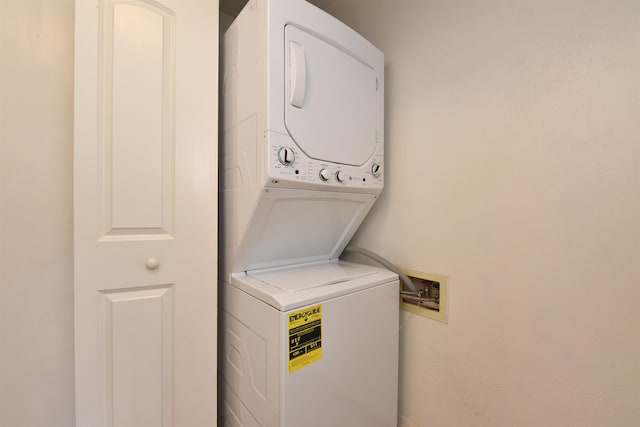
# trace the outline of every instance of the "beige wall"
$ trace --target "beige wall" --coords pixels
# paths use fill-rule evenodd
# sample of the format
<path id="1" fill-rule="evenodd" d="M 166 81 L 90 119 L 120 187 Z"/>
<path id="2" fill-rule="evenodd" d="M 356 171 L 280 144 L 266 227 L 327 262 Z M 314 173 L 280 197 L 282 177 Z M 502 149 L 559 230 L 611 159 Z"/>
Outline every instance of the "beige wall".
<path id="1" fill-rule="evenodd" d="M 0 427 L 68 427 L 74 425 L 72 207 L 73 51 L 73 0 L 0 0 Z"/>
<path id="2" fill-rule="evenodd" d="M 387 155 L 385 192 L 354 240 L 357 244 L 378 252 L 406 268 L 450 275 L 450 317 L 448 325 L 405 314 L 401 335 L 400 410 L 406 425 L 430 426 L 637 426 L 640 422 L 638 387 L 640 380 L 640 178 L 640 1 L 527 1 L 337 0 L 327 2 L 328 10 L 374 42 L 386 55 L 386 130 Z"/>
<path id="3" fill-rule="evenodd" d="M 446 325 L 416 317 L 404 317 L 401 348 L 401 415 L 419 426 L 560 426 L 637 425 L 640 419 L 636 385 L 640 384 L 640 342 L 638 338 L 640 286 L 640 85 L 640 3 L 633 1 L 410 1 L 343 0 L 330 2 L 330 10 L 379 46 L 387 56 L 387 188 L 355 240 L 406 267 L 451 275 L 450 323 Z M 73 425 L 72 147 L 73 9 L 72 0 L 0 0 L 0 347 L 0 427 L 52 427 Z"/>

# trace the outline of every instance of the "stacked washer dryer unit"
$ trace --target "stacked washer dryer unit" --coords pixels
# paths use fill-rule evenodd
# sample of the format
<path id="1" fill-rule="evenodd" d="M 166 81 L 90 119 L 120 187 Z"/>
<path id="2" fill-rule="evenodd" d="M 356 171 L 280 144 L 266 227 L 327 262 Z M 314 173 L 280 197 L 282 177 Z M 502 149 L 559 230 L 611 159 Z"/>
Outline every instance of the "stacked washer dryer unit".
<path id="1" fill-rule="evenodd" d="M 219 413 L 228 426 L 394 426 L 397 419 L 398 317 L 398 276 L 384 269 L 341 261 L 337 259 L 383 189 L 384 172 L 383 109 L 383 54 L 351 29 L 304 0 L 250 0 L 223 37 L 222 56 L 221 220 Z"/>

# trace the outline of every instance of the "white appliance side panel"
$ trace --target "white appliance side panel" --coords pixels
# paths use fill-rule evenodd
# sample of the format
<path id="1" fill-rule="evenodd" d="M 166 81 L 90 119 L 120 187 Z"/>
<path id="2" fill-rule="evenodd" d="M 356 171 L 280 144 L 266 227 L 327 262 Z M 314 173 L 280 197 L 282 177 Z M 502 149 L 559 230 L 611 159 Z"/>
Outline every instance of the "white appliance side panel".
<path id="1" fill-rule="evenodd" d="M 321 334 L 322 358 L 291 373 L 288 372 L 288 357 L 282 357 L 280 368 L 283 391 L 282 406 L 283 426 L 332 427 L 350 427 L 354 426 L 383 427 L 396 426 L 397 420 L 399 307 L 398 300 L 399 283 L 395 281 L 390 283 L 323 302 L 321 306 L 322 313 Z M 288 313 L 283 313 L 281 329 L 287 334 Z M 281 352 L 288 354 L 289 340 L 285 340 Z"/>
<path id="2" fill-rule="evenodd" d="M 219 277 L 228 282 L 232 262 L 252 217 L 261 189 L 257 177 L 262 165 L 259 158 L 259 144 L 261 139 L 257 132 L 256 115 L 251 117 L 225 132 L 221 136 L 219 145 L 221 158 L 220 183 L 221 190 L 219 194 L 220 202 L 220 245 L 222 249 L 219 254 L 220 264 Z"/>
<path id="3" fill-rule="evenodd" d="M 261 426 L 241 400 L 233 391 L 229 385 L 225 381 L 220 381 L 219 384 L 220 388 L 219 393 L 221 400 L 218 407 L 218 425 L 226 427 L 261 427 Z"/>
<path id="4" fill-rule="evenodd" d="M 219 410 L 226 420 L 222 425 L 252 426 L 256 425 L 267 426 L 278 426 L 279 384 L 279 363 L 281 343 L 281 335 L 279 329 L 281 313 L 266 304 L 228 284 L 221 284 L 220 306 L 219 351 L 219 373 L 221 377 L 219 389 Z"/>
<path id="5" fill-rule="evenodd" d="M 220 127 L 221 132 L 219 144 L 220 168 L 220 260 L 219 277 L 227 283 L 230 279 L 231 263 L 245 234 L 265 180 L 267 151 L 265 133 L 267 118 L 267 62 L 266 48 L 267 10 L 268 4 L 264 1 L 250 0 L 223 36 L 221 42 L 220 64 L 222 76 L 221 92 Z"/>
<path id="6" fill-rule="evenodd" d="M 337 47 L 292 25 L 287 25 L 285 29 L 285 49 L 287 55 L 285 59 L 285 82 L 289 82 L 285 87 L 285 118 L 286 126 L 293 139 L 303 152 L 314 159 L 349 165 L 364 165 L 376 151 L 378 118 L 377 113 L 377 75 L 373 69 Z"/>
<path id="7" fill-rule="evenodd" d="M 250 0 L 225 33 L 221 40 L 220 64 L 221 72 L 221 102 L 220 131 L 227 131 L 252 116 L 257 116 L 258 129 L 263 132 L 266 126 L 267 104 L 267 59 L 265 34 L 267 27 L 267 5 L 265 1 Z"/>

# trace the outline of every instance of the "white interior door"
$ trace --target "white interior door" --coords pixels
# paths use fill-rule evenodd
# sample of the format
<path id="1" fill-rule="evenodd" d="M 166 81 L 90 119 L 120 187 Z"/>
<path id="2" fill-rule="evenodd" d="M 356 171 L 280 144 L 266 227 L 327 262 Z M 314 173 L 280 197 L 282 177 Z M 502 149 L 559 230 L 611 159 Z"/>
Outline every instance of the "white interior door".
<path id="1" fill-rule="evenodd" d="M 286 25 L 285 30 L 285 82 L 285 118 L 286 128 L 298 146 L 310 157 L 315 159 L 351 165 L 362 165 L 368 161 L 375 152 L 378 134 L 378 106 L 378 82 L 376 73 L 372 68 L 339 46 L 315 36 L 292 25 Z"/>
<path id="2" fill-rule="evenodd" d="M 164 426 L 213 426 L 216 422 L 217 106 L 218 0 L 76 0 L 75 44 L 75 153 L 74 168 L 76 409 L 78 426 Z"/>

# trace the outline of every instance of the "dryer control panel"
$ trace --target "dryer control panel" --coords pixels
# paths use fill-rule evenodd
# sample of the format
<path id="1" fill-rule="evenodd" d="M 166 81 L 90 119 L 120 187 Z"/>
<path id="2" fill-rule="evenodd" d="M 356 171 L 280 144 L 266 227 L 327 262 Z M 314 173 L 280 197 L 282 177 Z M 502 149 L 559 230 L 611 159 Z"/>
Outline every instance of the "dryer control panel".
<path id="1" fill-rule="evenodd" d="M 267 132 L 269 152 L 268 168 L 270 181 L 269 185 L 281 185 L 296 188 L 302 188 L 307 187 L 317 189 L 334 187 L 336 191 L 352 191 L 378 193 L 382 191 L 384 180 L 384 171 L 383 154 L 377 152 L 361 166 L 357 166 L 334 163 L 311 158 L 298 147 L 289 136 L 273 132 Z"/>

